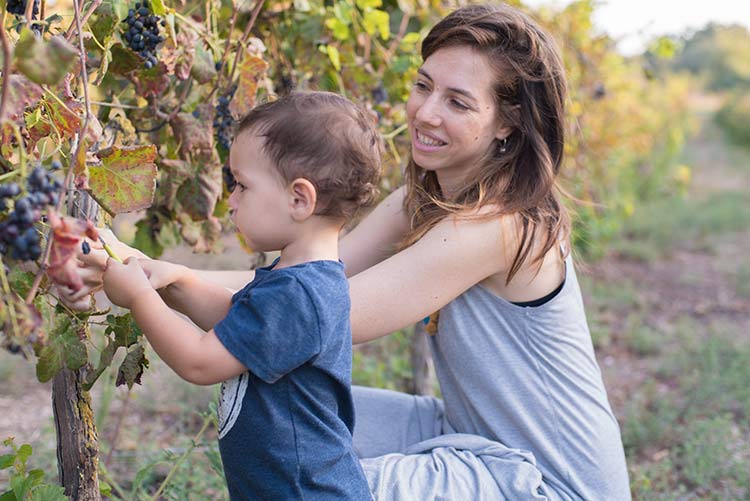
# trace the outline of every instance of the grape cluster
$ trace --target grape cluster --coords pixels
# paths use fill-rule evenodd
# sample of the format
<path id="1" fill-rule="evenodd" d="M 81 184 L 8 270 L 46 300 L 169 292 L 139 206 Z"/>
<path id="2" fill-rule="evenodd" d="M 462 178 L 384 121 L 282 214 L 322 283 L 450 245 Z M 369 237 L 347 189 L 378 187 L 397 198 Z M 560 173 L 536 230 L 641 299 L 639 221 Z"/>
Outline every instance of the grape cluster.
<path id="1" fill-rule="evenodd" d="M 213 124 L 215 131 L 217 140 L 220 145 L 228 151 L 230 149 L 232 140 L 232 127 L 234 122 L 229 107 L 231 101 L 238 86 L 233 85 L 225 94 L 219 97 Z"/>
<path id="2" fill-rule="evenodd" d="M 6 7 L 7 12 L 19 16 L 24 16 L 26 10 L 27 4 L 27 0 L 8 0 Z M 39 12 L 39 8 L 40 0 L 34 0 L 34 4 L 32 10 L 32 18 L 36 18 Z"/>
<path id="3" fill-rule="evenodd" d="M 62 185 L 53 175 L 40 166 L 35 166 L 27 180 L 27 193 L 19 198 L 21 190 L 17 183 L 0 184 L 0 211 L 8 209 L 8 201 L 13 199 L 13 209 L 5 219 L 0 222 L 0 253 L 7 255 L 14 259 L 22 261 L 37 260 L 41 255 L 40 234 L 33 225 L 40 219 L 43 208 L 57 203 Z"/>
<path id="4" fill-rule="evenodd" d="M 150 8 L 148 3 L 136 3 L 134 9 L 129 9 L 127 17 L 122 22 L 127 24 L 129 28 L 125 33 L 124 37 L 129 47 L 140 55 L 145 61 L 145 68 L 149 69 L 157 65 L 158 61 L 156 55 L 156 46 L 160 43 L 164 41 L 164 37 L 160 36 L 159 25 L 163 26 L 167 25 L 164 20 L 160 20 L 158 16 L 154 15 Z"/>

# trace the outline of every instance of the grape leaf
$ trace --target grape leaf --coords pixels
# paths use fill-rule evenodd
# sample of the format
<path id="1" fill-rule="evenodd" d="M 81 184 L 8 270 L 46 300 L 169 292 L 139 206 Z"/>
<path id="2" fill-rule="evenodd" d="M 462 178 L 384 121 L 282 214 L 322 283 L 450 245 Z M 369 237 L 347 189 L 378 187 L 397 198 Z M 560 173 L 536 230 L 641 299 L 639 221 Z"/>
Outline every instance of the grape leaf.
<path id="1" fill-rule="evenodd" d="M 207 166 L 200 168 L 197 174 L 189 178 L 181 184 L 177 192 L 177 198 L 183 210 L 192 217 L 193 220 L 205 220 L 213 214 L 216 204 L 222 193 L 222 176 L 221 167 L 217 164 L 212 167 Z"/>
<path id="2" fill-rule="evenodd" d="M 178 214 L 178 219 L 181 224 L 181 235 L 186 242 L 193 246 L 193 252 L 212 252 L 220 250 L 221 244 L 221 225 L 218 219 L 212 216 L 205 220 L 201 221 L 193 221 L 188 214 Z"/>
<path id="3" fill-rule="evenodd" d="M 102 162 L 101 166 L 89 166 L 89 185 L 91 189 L 91 194 L 104 209 L 112 215 L 133 211 L 149 207 L 152 204 L 155 190 L 157 171 L 154 161 L 156 157 L 156 147 L 152 145 L 130 147 L 120 147 L 114 146 L 98 152 L 97 156 Z"/>
<path id="4" fill-rule="evenodd" d="M 142 67 L 143 63 L 136 53 L 131 50 L 124 47 L 120 44 L 114 44 L 110 49 L 112 60 L 109 66 L 109 71 L 115 74 L 122 75 L 126 75 L 133 71 Z"/>
<path id="5" fill-rule="evenodd" d="M 199 84 L 204 84 L 212 80 L 216 75 L 215 65 L 211 53 L 205 48 L 202 42 L 195 45 L 195 53 L 192 66 L 190 70 L 190 74 Z"/>
<path id="6" fill-rule="evenodd" d="M 108 335 L 113 334 L 116 346 L 122 346 L 128 348 L 137 342 L 141 336 L 142 332 L 134 320 L 131 313 L 117 316 L 111 314 L 106 317 L 107 326 L 104 333 Z"/>
<path id="7" fill-rule="evenodd" d="M 169 88 L 170 81 L 166 66 L 163 62 L 159 62 L 156 66 L 148 69 L 142 69 L 136 72 L 131 72 L 129 75 L 135 84 L 137 94 L 144 97 L 155 96 L 159 96 Z"/>
<path id="8" fill-rule="evenodd" d="M 91 31 L 96 40 L 102 45 L 106 45 L 109 39 L 113 34 L 115 32 L 120 21 L 119 17 L 114 13 L 112 5 L 108 3 L 102 3 L 96 10 L 96 17 L 91 26 Z"/>
<path id="9" fill-rule="evenodd" d="M 238 67 L 239 78 L 237 90 L 230 104 L 230 110 L 234 116 L 239 117 L 246 115 L 255 105 L 258 85 L 259 81 L 265 77 L 265 73 L 268 67 L 268 63 L 258 55 L 249 53 Z"/>
<path id="10" fill-rule="evenodd" d="M 43 89 L 38 85 L 21 75 L 15 75 L 11 74 L 9 77 L 9 91 L 8 102 L 6 105 L 6 120 L 16 121 L 17 122 L 22 119 L 25 108 L 39 101 L 43 93 Z"/>
<path id="11" fill-rule="evenodd" d="M 141 384 L 141 377 L 145 368 L 148 368 L 149 362 L 145 355 L 145 350 L 142 345 L 138 345 L 132 350 L 128 352 L 125 358 L 119 367 L 116 382 L 116 386 L 127 384 L 128 388 L 132 388 L 133 384 Z"/>
<path id="12" fill-rule="evenodd" d="M 32 81 L 39 84 L 53 85 L 60 81 L 69 70 L 73 62 L 78 55 L 78 51 L 61 36 L 55 36 L 45 41 L 38 39 L 30 29 L 23 29 L 14 50 L 14 58 L 17 69 Z"/>
<path id="13" fill-rule="evenodd" d="M 80 369 L 88 360 L 87 346 L 79 339 L 77 332 L 78 326 L 68 315 L 57 315 L 55 328 L 50 334 L 48 343 L 40 352 L 36 368 L 37 377 L 40 382 L 45 382 L 50 380 L 61 370 L 66 367 L 72 370 Z"/>

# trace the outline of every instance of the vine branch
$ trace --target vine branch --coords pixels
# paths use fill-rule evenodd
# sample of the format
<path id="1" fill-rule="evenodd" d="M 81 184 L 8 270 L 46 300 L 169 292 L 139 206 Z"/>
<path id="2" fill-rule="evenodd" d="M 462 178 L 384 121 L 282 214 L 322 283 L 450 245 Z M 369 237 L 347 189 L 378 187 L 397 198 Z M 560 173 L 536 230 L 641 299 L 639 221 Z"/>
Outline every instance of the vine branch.
<path id="1" fill-rule="evenodd" d="M 228 80 L 231 83 L 233 79 L 239 60 L 244 50 L 246 44 L 250 37 L 251 32 L 265 0 L 257 0 L 257 3 L 252 12 L 251 18 L 246 27 L 238 47 Z"/>
<path id="2" fill-rule="evenodd" d="M 76 19 L 75 23 L 71 23 L 69 27 L 64 36 L 67 41 L 70 41 L 73 35 L 74 26 L 76 26 L 77 31 L 81 34 L 81 26 L 85 25 L 88 20 L 93 13 L 99 6 L 102 2 L 102 0 L 93 0 L 88 9 L 84 15 L 82 19 Z"/>
<path id="3" fill-rule="evenodd" d="M 79 48 L 79 52 L 85 109 L 85 116 L 81 130 L 78 135 L 74 154 L 71 157 L 71 161 L 68 167 L 65 178 L 64 185 L 66 189 L 72 184 L 73 172 L 81 149 L 85 143 L 85 135 L 87 131 L 91 115 L 88 88 L 88 79 L 86 67 L 86 52 L 84 46 L 81 16 L 81 6 L 78 0 L 73 0 L 74 13 L 78 36 Z M 41 259 L 40 268 L 37 273 L 25 300 L 28 305 L 32 302 L 47 268 L 49 256 L 52 244 L 52 229 L 50 228 L 47 233 L 46 244 Z M 60 212 L 65 197 L 60 197 L 55 208 L 55 212 Z M 102 0 L 94 0 L 93 4 L 98 5 Z"/>

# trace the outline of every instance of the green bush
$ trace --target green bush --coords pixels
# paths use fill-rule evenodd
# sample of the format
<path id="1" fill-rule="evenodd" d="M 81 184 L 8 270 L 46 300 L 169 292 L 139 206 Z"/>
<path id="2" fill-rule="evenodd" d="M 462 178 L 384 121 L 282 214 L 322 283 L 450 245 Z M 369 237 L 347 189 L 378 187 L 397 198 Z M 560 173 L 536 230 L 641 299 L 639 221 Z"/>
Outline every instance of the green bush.
<path id="1" fill-rule="evenodd" d="M 750 148 L 750 92 L 746 89 L 743 91 L 739 91 L 729 97 L 724 105 L 717 113 L 715 117 L 717 123 L 723 130 L 732 142 L 745 147 Z"/>

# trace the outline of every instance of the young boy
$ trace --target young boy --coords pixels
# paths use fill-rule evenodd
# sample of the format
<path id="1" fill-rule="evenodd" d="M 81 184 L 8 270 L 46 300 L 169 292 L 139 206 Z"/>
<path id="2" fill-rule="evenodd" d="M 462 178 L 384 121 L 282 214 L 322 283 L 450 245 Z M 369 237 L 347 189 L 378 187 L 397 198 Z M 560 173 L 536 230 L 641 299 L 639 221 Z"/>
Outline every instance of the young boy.
<path id="1" fill-rule="evenodd" d="M 222 287 L 202 281 L 187 268 L 161 261 L 130 259 L 123 265 L 109 259 L 104 277 L 104 289 L 111 302 L 129 309 L 156 352 L 179 375 L 192 383 L 208 385 L 223 381 L 219 420 L 219 444 L 231 499 L 371 499 L 367 483 L 351 444 L 354 421 L 351 391 L 351 354 L 350 303 L 343 265 L 338 259 L 339 230 L 358 208 L 374 202 L 380 163 L 380 140 L 372 120 L 345 98 L 327 92 L 294 93 L 254 109 L 241 121 L 230 154 L 230 167 L 237 184 L 229 199 L 233 223 L 254 250 L 265 251 L 280 250 L 280 256 L 272 265 L 256 270 L 254 279 L 235 295 Z M 155 289 L 192 319 L 199 328 L 174 313 Z"/>

